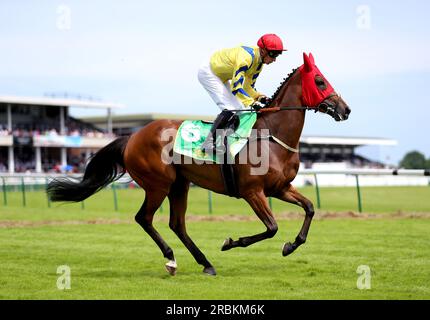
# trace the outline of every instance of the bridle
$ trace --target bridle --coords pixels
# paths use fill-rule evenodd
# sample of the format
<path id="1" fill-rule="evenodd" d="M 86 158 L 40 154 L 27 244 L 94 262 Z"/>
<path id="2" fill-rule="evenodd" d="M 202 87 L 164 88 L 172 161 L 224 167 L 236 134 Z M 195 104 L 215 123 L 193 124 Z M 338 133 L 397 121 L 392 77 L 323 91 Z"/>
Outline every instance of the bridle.
<path id="1" fill-rule="evenodd" d="M 299 110 L 310 111 L 326 113 L 334 118 L 336 118 L 337 113 L 336 110 L 337 106 L 336 104 L 332 102 L 328 99 L 336 95 L 335 91 L 328 96 L 320 103 L 315 107 L 303 106 L 291 106 L 269 107 L 264 107 L 258 110 L 256 110 L 257 113 L 274 112 L 288 110 Z"/>
<path id="2" fill-rule="evenodd" d="M 319 111 L 320 112 L 327 114 L 331 116 L 336 120 L 338 120 L 339 116 L 339 115 L 336 109 L 337 109 L 337 105 L 328 99 L 336 95 L 336 93 L 334 92 L 331 94 L 320 103 L 317 107 L 315 112 Z"/>
<path id="3" fill-rule="evenodd" d="M 263 107 L 259 109 L 231 109 L 228 111 L 237 112 L 255 112 L 261 114 L 261 113 L 274 112 L 291 110 L 295 110 L 314 111 L 315 113 L 319 112 L 327 114 L 331 116 L 336 119 L 338 116 L 336 110 L 338 104 L 332 103 L 328 99 L 337 94 L 333 92 L 332 94 L 331 94 L 315 107 L 305 106 L 289 106 L 267 107 Z"/>

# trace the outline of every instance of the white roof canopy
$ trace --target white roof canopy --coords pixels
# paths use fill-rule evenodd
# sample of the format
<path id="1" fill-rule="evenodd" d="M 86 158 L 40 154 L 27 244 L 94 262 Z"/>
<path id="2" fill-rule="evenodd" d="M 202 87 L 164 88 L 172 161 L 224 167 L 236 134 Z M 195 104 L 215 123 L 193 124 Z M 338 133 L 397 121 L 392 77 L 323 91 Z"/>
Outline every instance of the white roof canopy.
<path id="1" fill-rule="evenodd" d="M 367 145 L 392 146 L 397 145 L 397 141 L 392 139 L 378 138 L 371 138 L 349 137 L 334 137 L 312 136 L 303 136 L 299 139 L 301 143 L 311 144 L 316 145 L 314 144 L 329 145 L 355 145 L 353 146 Z"/>
<path id="2" fill-rule="evenodd" d="M 21 104 L 25 104 L 43 106 L 62 106 L 75 107 L 88 108 L 111 109 L 115 109 L 124 108 L 125 106 L 121 104 L 97 101 L 76 99 L 77 98 L 62 98 L 40 97 L 30 97 L 8 96 L 0 96 L 0 103 Z"/>

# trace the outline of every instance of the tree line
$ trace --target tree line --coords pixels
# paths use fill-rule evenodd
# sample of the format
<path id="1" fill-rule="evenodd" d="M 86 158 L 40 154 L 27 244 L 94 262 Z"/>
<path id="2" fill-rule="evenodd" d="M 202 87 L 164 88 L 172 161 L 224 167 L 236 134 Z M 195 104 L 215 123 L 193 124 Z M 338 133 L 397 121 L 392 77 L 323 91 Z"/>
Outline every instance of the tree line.
<path id="1" fill-rule="evenodd" d="M 426 159 L 424 155 L 424 154 L 421 153 L 417 151 L 411 151 L 406 154 L 400 162 L 399 165 L 401 168 L 408 169 L 430 169 L 430 158 Z"/>

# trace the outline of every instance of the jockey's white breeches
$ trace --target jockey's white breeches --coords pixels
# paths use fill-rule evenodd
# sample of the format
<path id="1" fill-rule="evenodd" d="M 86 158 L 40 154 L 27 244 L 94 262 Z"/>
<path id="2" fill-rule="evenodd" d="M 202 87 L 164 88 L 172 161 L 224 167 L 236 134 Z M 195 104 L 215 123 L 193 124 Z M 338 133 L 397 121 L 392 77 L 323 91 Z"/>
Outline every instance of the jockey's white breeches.
<path id="1" fill-rule="evenodd" d="M 236 96 L 233 95 L 230 88 L 230 81 L 223 83 L 221 79 L 214 74 L 211 69 L 209 62 L 204 62 L 200 67 L 198 71 L 198 77 L 199 81 L 202 85 L 207 91 L 213 100 L 218 106 L 222 110 L 226 109 L 230 110 L 237 109 L 245 109 L 245 107 Z"/>

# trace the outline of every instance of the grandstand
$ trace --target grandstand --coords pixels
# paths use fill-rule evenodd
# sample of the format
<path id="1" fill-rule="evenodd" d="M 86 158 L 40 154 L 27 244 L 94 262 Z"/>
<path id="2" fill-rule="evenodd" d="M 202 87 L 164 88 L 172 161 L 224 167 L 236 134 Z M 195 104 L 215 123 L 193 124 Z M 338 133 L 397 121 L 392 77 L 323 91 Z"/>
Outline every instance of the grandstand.
<path id="1" fill-rule="evenodd" d="M 7 172 L 11 173 L 20 172 L 79 172 L 85 163 L 85 159 L 92 153 L 113 140 L 111 110 L 123 107 L 122 105 L 79 98 L 37 97 L 0 96 L 0 172 Z M 107 109 L 106 124 L 106 129 L 102 130 L 87 122 L 71 117 L 68 112 L 70 107 Z"/>
<path id="2" fill-rule="evenodd" d="M 40 98 L 8 96 L 0 96 L 0 172 L 12 173 L 21 172 L 48 173 L 81 172 L 85 165 L 86 160 L 93 153 L 111 141 L 115 136 L 130 135 L 152 121 L 159 119 L 174 119 L 179 120 L 192 119 L 213 120 L 212 116 L 150 113 L 122 115 L 112 115 L 112 109 L 123 108 L 120 104 L 96 101 L 88 98 L 58 97 L 46 97 Z M 357 154 L 356 149 L 362 146 L 391 146 L 397 144 L 396 140 L 376 138 L 302 136 L 300 142 L 300 155 L 303 168 L 355 168 L 359 167 L 372 168 L 381 168 L 385 165 Z M 107 111 L 106 116 L 77 118 L 70 116 L 69 108 L 88 108 L 103 109 Z"/>

